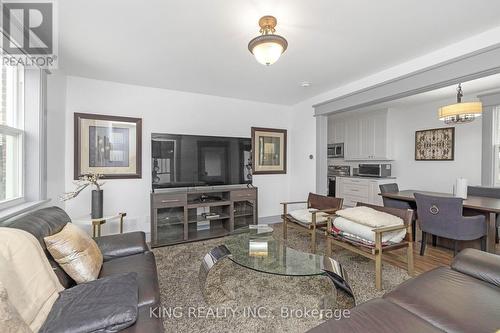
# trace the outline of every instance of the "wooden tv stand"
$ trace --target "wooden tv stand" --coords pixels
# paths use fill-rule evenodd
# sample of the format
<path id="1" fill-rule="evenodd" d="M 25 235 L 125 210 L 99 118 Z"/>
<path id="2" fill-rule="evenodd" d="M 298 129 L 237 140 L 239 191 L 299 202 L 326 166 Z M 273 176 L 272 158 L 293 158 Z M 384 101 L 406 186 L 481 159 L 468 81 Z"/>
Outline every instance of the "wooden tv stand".
<path id="1" fill-rule="evenodd" d="M 257 201 L 258 195 L 258 188 L 244 185 L 235 185 L 231 186 L 218 186 L 198 188 L 158 189 L 151 193 L 151 246 L 156 247 L 213 238 L 225 236 L 236 229 L 257 223 L 258 219 Z"/>

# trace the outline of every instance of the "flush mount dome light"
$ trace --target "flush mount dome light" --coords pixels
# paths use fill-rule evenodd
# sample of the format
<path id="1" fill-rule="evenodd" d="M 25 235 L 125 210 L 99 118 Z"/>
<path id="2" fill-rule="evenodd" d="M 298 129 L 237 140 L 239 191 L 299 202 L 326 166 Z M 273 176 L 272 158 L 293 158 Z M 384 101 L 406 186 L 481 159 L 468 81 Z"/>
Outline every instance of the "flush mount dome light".
<path id="1" fill-rule="evenodd" d="M 441 107 L 439 110 L 439 119 L 446 124 L 457 124 L 471 122 L 477 117 L 481 116 L 482 112 L 482 102 L 471 102 L 463 103 L 462 100 L 463 94 L 461 84 L 459 84 L 457 90 L 457 103 Z"/>
<path id="2" fill-rule="evenodd" d="M 248 47 L 249 51 L 253 54 L 258 62 L 268 66 L 276 62 L 286 50 L 288 46 L 288 42 L 284 37 L 274 34 L 277 23 L 277 19 L 272 16 L 262 16 L 259 20 L 260 31 L 261 35 L 254 38 L 249 42 Z"/>

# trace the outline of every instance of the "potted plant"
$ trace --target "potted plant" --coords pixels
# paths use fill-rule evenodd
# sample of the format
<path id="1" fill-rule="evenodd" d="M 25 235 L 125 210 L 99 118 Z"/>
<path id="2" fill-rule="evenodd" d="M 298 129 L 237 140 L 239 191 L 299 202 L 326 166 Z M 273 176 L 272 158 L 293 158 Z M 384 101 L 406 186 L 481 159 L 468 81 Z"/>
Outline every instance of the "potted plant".
<path id="1" fill-rule="evenodd" d="M 60 198 L 63 202 L 74 198 L 78 196 L 80 192 L 81 192 L 90 185 L 96 188 L 92 190 L 91 211 L 91 219 L 103 218 L 103 191 L 100 187 L 105 183 L 100 181 L 103 175 L 95 173 L 90 174 L 84 175 L 78 179 L 78 181 L 74 182 L 76 187 L 74 191 L 64 193 Z"/>

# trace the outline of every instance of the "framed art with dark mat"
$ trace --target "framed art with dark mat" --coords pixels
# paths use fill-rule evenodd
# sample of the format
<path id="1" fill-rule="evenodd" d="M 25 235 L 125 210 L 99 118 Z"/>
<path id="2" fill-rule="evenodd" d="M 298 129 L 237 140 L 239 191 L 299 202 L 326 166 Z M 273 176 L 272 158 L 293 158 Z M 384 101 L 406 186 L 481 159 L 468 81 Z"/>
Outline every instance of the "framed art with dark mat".
<path id="1" fill-rule="evenodd" d="M 142 119 L 136 118 L 113 116 L 78 113 L 74 113 L 74 179 L 79 179 L 82 175 L 91 174 L 101 174 L 103 179 L 142 178 Z"/>
<path id="2" fill-rule="evenodd" d="M 251 129 L 253 161 L 252 166 L 252 174 L 286 174 L 286 167 L 287 135 L 287 130 L 281 129 L 260 128 L 252 127 Z"/>
<path id="3" fill-rule="evenodd" d="M 415 160 L 420 161 L 450 161 L 454 160 L 455 132 L 455 127 L 448 127 L 446 128 L 440 128 L 416 131 L 415 136 Z"/>

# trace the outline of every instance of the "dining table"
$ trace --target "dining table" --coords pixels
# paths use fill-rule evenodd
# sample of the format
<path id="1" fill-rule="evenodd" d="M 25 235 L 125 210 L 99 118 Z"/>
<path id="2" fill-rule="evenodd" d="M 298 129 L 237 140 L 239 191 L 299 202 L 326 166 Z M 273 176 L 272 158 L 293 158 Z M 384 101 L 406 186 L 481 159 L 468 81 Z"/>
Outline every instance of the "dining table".
<path id="1" fill-rule="evenodd" d="M 486 244 L 487 252 L 495 253 L 496 241 L 496 218 L 497 214 L 500 214 L 500 199 L 498 198 L 471 196 L 467 196 L 467 198 L 463 200 L 463 208 L 480 214 L 485 215 L 487 227 Z M 410 190 L 404 190 L 397 192 L 383 193 L 379 194 L 383 197 L 414 203 L 416 202 L 414 193 L 419 193 L 432 196 L 453 197 L 453 195 L 448 193 L 433 192 L 416 190 Z"/>

